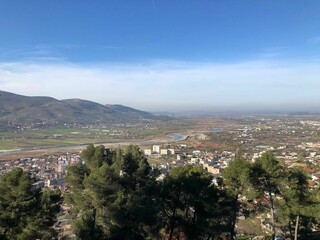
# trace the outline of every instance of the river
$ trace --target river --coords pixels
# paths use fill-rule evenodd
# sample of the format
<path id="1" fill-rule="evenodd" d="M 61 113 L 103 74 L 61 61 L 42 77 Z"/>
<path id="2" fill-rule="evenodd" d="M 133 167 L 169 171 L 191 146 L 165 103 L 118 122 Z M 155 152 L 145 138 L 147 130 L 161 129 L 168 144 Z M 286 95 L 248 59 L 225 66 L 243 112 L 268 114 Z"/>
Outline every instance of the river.
<path id="1" fill-rule="evenodd" d="M 103 145 L 107 147 L 122 146 L 131 145 L 129 144 L 146 145 L 168 143 L 177 142 L 186 139 L 188 135 L 181 133 L 168 133 L 164 135 L 168 137 L 165 139 L 160 139 L 129 141 L 124 142 L 100 143 L 95 144 L 98 145 Z M 4 150 L 0 151 L 0 157 L 3 156 L 13 155 L 17 154 L 26 153 L 49 152 L 55 152 L 75 150 L 79 150 L 79 151 L 86 148 L 88 144 L 84 144 L 82 145 L 78 145 L 68 146 L 41 148 L 26 149 L 22 149 Z"/>

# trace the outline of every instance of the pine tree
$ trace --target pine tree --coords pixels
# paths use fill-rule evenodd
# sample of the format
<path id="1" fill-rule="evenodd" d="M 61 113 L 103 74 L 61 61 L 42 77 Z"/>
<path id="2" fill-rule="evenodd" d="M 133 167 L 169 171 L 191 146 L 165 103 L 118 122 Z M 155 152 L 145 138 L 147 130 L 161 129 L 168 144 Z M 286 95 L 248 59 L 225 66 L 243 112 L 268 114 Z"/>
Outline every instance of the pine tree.
<path id="1" fill-rule="evenodd" d="M 275 221 L 276 217 L 275 216 L 276 196 L 280 194 L 280 186 L 283 176 L 283 168 L 271 152 L 264 153 L 260 158 L 259 157 L 253 165 L 250 172 L 250 180 L 252 185 L 258 192 L 262 196 L 267 198 L 269 202 L 269 206 L 270 210 L 272 231 L 273 234 L 272 239 L 274 239 L 276 231 L 275 226 Z"/>
<path id="2" fill-rule="evenodd" d="M 235 227 L 237 218 L 237 214 L 240 209 L 240 202 L 239 200 L 240 196 L 244 196 L 249 191 L 250 187 L 249 180 L 250 168 L 250 164 L 245 160 L 238 156 L 223 172 L 222 174 L 224 186 L 226 187 L 232 199 L 231 203 L 232 209 L 231 231 L 230 234 L 232 239 L 234 239 L 236 234 L 235 231 Z"/>
<path id="3" fill-rule="evenodd" d="M 281 211 L 285 218 L 288 219 L 290 232 L 294 239 L 297 240 L 300 232 L 299 230 L 302 221 L 308 219 L 314 215 L 313 208 L 314 202 L 310 190 L 307 185 L 308 181 L 308 178 L 306 174 L 302 169 L 296 168 L 290 168 L 286 172 L 281 190 L 283 198 L 283 203 L 279 205 L 281 206 Z M 294 234 L 292 234 L 291 227 L 293 222 L 294 226 Z"/>
<path id="4" fill-rule="evenodd" d="M 180 235 L 184 235 L 189 239 L 212 239 L 220 233 L 220 231 L 223 227 L 224 221 L 223 211 L 221 211 L 222 204 L 218 205 L 221 198 L 219 190 L 212 184 L 212 176 L 199 166 L 194 166 L 186 165 L 186 166 L 174 168 L 170 171 L 168 176 L 164 180 L 161 185 L 161 206 L 165 232 L 168 239 L 179 239 Z"/>
<path id="5" fill-rule="evenodd" d="M 56 220 L 56 215 L 60 209 L 59 203 L 61 194 L 59 190 L 47 190 L 42 192 L 39 190 L 31 188 L 34 182 L 29 173 L 25 172 L 21 168 L 16 168 L 9 172 L 4 174 L 0 179 L 0 239 L 51 239 L 56 234 L 52 227 Z"/>
<path id="6" fill-rule="evenodd" d="M 79 239 L 146 239 L 151 237 L 158 233 L 155 224 L 158 211 L 157 204 L 155 177 L 146 159 L 137 146 L 128 146 L 124 151 L 120 149 L 106 149 L 102 146 L 95 147 L 92 145 L 83 151 L 81 155 L 84 160 L 85 164 L 76 166 L 71 166 L 68 170 L 68 177 L 65 179 L 71 188 L 71 193 L 66 195 L 69 203 L 73 205 L 74 213 L 78 215 L 78 218 L 74 224 L 75 233 Z"/>

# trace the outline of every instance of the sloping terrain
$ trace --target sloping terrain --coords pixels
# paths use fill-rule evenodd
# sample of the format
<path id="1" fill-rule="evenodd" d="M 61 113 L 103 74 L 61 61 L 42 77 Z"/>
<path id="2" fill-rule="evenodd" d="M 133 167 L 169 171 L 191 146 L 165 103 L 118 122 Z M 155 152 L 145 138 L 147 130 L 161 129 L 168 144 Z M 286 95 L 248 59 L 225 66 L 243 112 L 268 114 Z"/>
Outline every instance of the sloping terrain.
<path id="1" fill-rule="evenodd" d="M 26 126 L 37 127 L 35 126 L 47 127 L 55 125 L 65 125 L 94 124 L 127 123 L 161 120 L 165 120 L 169 118 L 159 116 L 155 116 L 149 113 L 124 106 L 120 105 L 104 105 L 90 101 L 78 99 L 59 100 L 48 97 L 31 97 L 23 96 L 6 92 L 0 91 L 0 126 L 4 127 L 5 126 Z"/>
<path id="2" fill-rule="evenodd" d="M 28 97 L 11 93 L 2 91 L 0 91 L 0 116 L 2 116 L 13 113 L 17 112 L 17 111 L 36 106 L 38 106 L 54 101 L 58 101 L 53 98 L 49 97 Z"/>

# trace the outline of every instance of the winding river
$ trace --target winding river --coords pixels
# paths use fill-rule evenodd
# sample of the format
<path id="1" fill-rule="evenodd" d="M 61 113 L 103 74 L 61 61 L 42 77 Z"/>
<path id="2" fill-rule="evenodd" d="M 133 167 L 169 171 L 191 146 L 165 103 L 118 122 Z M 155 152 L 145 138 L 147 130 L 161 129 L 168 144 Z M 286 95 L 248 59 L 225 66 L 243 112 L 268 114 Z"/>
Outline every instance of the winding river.
<path id="1" fill-rule="evenodd" d="M 164 135 L 168 138 L 164 139 L 161 139 L 143 140 L 121 142 L 103 143 L 97 143 L 97 145 L 103 145 L 107 147 L 122 146 L 131 145 L 129 144 L 146 145 L 168 143 L 177 142 L 186 139 L 188 135 L 183 133 L 168 133 Z M 57 152 L 71 150 L 81 150 L 86 148 L 88 144 L 82 144 L 84 145 L 63 146 L 59 147 L 45 148 L 21 149 L 5 150 L 0 151 L 0 157 L 3 156 L 25 153 L 33 153 L 50 151 L 51 152 Z"/>

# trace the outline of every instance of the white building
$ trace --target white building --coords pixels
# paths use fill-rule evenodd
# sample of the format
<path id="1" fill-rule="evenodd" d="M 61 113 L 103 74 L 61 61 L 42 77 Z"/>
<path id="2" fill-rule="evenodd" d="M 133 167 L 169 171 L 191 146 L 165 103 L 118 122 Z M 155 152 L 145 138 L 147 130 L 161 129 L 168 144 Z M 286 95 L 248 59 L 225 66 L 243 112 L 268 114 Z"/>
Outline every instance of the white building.
<path id="1" fill-rule="evenodd" d="M 145 149 L 144 152 L 145 155 L 148 156 L 152 155 L 152 153 L 151 149 Z"/>
<path id="2" fill-rule="evenodd" d="M 160 152 L 160 146 L 158 145 L 153 145 L 152 151 L 155 153 L 159 154 Z"/>
<path id="3" fill-rule="evenodd" d="M 169 155 L 169 150 L 167 149 L 161 149 L 160 154 L 163 155 Z"/>
<path id="4" fill-rule="evenodd" d="M 175 154 L 175 150 L 172 148 L 173 149 L 168 149 L 168 151 L 170 155 L 174 155 Z"/>

